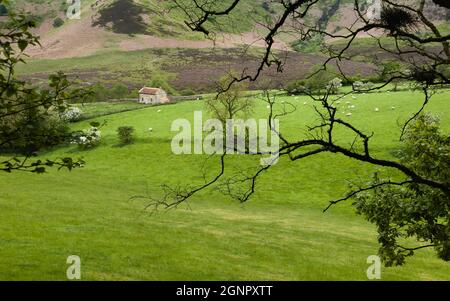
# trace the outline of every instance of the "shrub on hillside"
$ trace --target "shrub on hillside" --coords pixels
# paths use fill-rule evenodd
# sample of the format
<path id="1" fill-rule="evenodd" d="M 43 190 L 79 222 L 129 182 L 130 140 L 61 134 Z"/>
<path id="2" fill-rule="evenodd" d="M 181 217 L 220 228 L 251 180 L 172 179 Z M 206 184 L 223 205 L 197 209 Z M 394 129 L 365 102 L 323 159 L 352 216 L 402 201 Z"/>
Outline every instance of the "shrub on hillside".
<path id="1" fill-rule="evenodd" d="M 54 19 L 53 23 L 53 27 L 57 28 L 62 26 L 62 24 L 63 26 L 65 22 L 59 17 L 55 19 Z"/>
<path id="2" fill-rule="evenodd" d="M 293 94 L 319 94 L 326 91 L 329 87 L 331 81 L 337 79 L 331 67 L 326 70 L 321 70 L 319 66 L 315 66 L 311 73 L 312 75 L 305 79 L 301 80 L 294 81 L 288 84 L 286 88 L 287 92 Z M 332 87 L 335 92 L 339 87 L 337 80 L 335 81 L 336 87 Z M 342 80 L 340 84 L 342 87 Z"/>
<path id="3" fill-rule="evenodd" d="M 0 140 L 5 141 L 1 146 L 2 151 L 11 151 L 26 154 L 30 154 L 45 148 L 50 148 L 62 143 L 70 136 L 67 124 L 54 110 L 48 110 L 38 107 L 34 107 L 13 116 L 5 116 L 0 121 Z M 16 135 L 19 131 L 20 135 Z"/>
<path id="4" fill-rule="evenodd" d="M 315 34 L 310 37 L 311 38 L 305 39 L 297 40 L 291 43 L 292 48 L 296 51 L 298 52 L 309 53 L 315 53 L 320 52 L 321 49 L 323 45 L 324 39 L 323 35 L 319 34 Z"/>
<path id="5" fill-rule="evenodd" d="M 91 127 L 88 129 L 81 131 L 80 131 L 73 133 L 72 142 L 73 144 L 77 144 L 80 149 L 84 150 L 96 147 L 100 142 L 101 138 L 101 132 L 98 124 L 91 123 Z"/>
<path id="6" fill-rule="evenodd" d="M 327 86 L 327 90 L 331 92 L 329 93 L 336 94 L 337 94 L 342 86 L 342 80 L 340 78 L 336 77 L 329 82 Z"/>
<path id="7" fill-rule="evenodd" d="M 122 126 L 118 128 L 117 131 L 119 138 L 121 144 L 124 145 L 130 144 L 134 142 L 134 128 L 131 126 Z"/>
<path id="8" fill-rule="evenodd" d="M 353 83 L 353 89 L 357 92 L 362 92 L 367 91 L 373 88 L 374 86 L 375 85 L 371 82 L 367 82 L 365 83 L 361 81 L 358 81 Z"/>
<path id="9" fill-rule="evenodd" d="M 87 102 L 100 102 L 105 101 L 107 100 L 109 96 L 108 93 L 108 89 L 101 84 L 98 83 L 93 85 L 89 89 L 91 93 L 90 94 L 85 100 Z"/>
<path id="10" fill-rule="evenodd" d="M 68 122 L 75 122 L 80 120 L 82 116 L 83 113 L 81 109 L 77 107 L 71 107 L 68 109 L 60 115 L 62 119 Z"/>
<path id="11" fill-rule="evenodd" d="M 8 14 L 8 10 L 4 4 L 0 4 L 0 16 L 6 16 Z"/>
<path id="12" fill-rule="evenodd" d="M 127 86 L 123 84 L 118 83 L 113 86 L 110 91 L 109 96 L 112 99 L 121 99 L 127 97 L 129 94 L 129 90 Z"/>
<path id="13" fill-rule="evenodd" d="M 289 82 L 285 89 L 288 93 L 296 95 L 299 94 L 304 94 L 306 91 L 306 84 L 304 80 L 297 80 L 295 81 Z"/>
<path id="14" fill-rule="evenodd" d="M 343 80 L 343 82 L 342 82 L 344 86 L 352 86 L 353 84 L 354 83 L 358 81 L 362 81 L 362 77 L 359 75 L 354 75 L 352 76 L 346 76 Z"/>
<path id="15" fill-rule="evenodd" d="M 196 94 L 195 91 L 189 88 L 182 90 L 180 94 L 182 95 L 180 96 L 191 96 Z"/>
<path id="16" fill-rule="evenodd" d="M 167 93 L 171 95 L 175 95 L 177 92 L 170 83 L 171 80 L 175 77 L 173 74 L 162 71 L 158 69 L 156 69 L 151 72 L 151 79 L 149 84 L 151 87 L 155 87 L 164 89 Z"/>

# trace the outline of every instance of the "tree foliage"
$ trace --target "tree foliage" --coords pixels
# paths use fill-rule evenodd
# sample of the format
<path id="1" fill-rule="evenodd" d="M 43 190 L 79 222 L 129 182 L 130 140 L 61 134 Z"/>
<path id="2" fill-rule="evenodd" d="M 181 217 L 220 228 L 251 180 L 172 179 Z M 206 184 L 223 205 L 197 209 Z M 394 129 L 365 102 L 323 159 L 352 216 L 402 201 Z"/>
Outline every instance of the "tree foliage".
<path id="1" fill-rule="evenodd" d="M 222 77 L 219 82 L 219 90 L 224 91 L 215 98 L 211 98 L 206 101 L 206 109 L 216 118 L 226 125 L 226 119 L 241 118 L 245 117 L 253 110 L 253 100 L 245 95 L 247 86 L 246 83 L 237 83 L 228 88 L 234 77 L 233 72 Z"/>
<path id="2" fill-rule="evenodd" d="M 46 167 L 55 166 L 66 167 L 70 169 L 82 166 L 82 160 L 75 161 L 70 158 L 64 158 L 55 161 L 49 160 L 39 160 L 32 162 L 28 159 L 35 155 L 41 148 L 54 146 L 64 141 L 67 135 L 67 128 L 59 116 L 66 110 L 68 101 L 81 98 L 85 95 L 84 91 L 77 89 L 71 89 L 71 85 L 64 74 L 58 73 L 50 76 L 48 84 L 43 87 L 34 86 L 17 78 L 15 74 L 15 69 L 17 65 L 24 62 L 24 52 L 29 45 L 39 45 L 38 38 L 30 31 L 36 24 L 29 16 L 22 14 L 16 14 L 10 11 L 8 18 L 0 23 L 0 50 L 1 54 L 0 63 L 0 149 L 19 152 L 25 155 L 25 159 L 14 158 L 0 163 L 0 170 L 10 172 L 14 170 L 25 170 L 37 173 L 45 172 Z"/>
<path id="3" fill-rule="evenodd" d="M 446 261 L 450 261 L 450 205 L 448 196 L 442 191 L 406 180 L 403 185 L 389 186 L 377 186 L 383 183 L 391 182 L 391 179 L 380 179 L 378 174 L 375 174 L 371 186 L 376 187 L 372 190 L 357 195 L 355 205 L 358 213 L 364 215 L 368 220 L 376 225 L 379 233 L 378 239 L 380 243 L 380 254 L 388 266 L 403 264 L 407 256 L 412 256 L 416 250 L 426 246 L 434 247 L 439 257 Z M 414 122 L 409 125 L 405 133 L 402 148 L 397 155 L 402 163 L 427 178 L 450 184 L 450 137 L 440 132 L 439 119 L 431 114 L 422 114 Z M 411 243 L 405 240 L 412 237 L 423 243 L 420 247 L 405 247 L 402 243 Z"/>

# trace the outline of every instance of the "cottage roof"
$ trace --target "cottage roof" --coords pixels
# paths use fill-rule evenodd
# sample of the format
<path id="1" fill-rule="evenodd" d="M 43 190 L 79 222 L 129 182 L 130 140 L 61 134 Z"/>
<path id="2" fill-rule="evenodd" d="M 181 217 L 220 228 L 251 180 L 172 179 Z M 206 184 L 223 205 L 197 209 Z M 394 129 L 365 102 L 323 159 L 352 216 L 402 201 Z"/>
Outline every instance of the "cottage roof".
<path id="1" fill-rule="evenodd" d="M 157 88 L 143 87 L 143 88 L 139 90 L 139 94 L 155 95 L 164 90 L 161 90 L 163 89 Z"/>

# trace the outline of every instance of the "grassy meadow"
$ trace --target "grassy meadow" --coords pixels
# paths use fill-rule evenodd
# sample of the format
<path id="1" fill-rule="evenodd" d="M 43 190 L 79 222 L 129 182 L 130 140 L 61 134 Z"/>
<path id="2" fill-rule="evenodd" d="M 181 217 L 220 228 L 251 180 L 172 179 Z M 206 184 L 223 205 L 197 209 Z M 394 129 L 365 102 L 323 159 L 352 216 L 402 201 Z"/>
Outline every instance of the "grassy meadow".
<path id="1" fill-rule="evenodd" d="M 154 212 L 145 208 L 149 201 L 130 199 L 135 195 L 149 194 L 155 197 L 161 196 L 160 184 L 179 185 L 197 185 L 203 183 L 202 167 L 206 166 L 210 178 L 219 170 L 218 158 L 199 155 L 174 155 L 171 151 L 171 139 L 176 134 L 170 131 L 171 122 L 178 118 L 193 119 L 194 111 L 205 109 L 202 100 L 163 106 L 158 106 L 108 115 L 74 124 L 74 129 L 86 129 L 90 121 L 108 122 L 102 129 L 102 142 L 96 149 L 81 151 L 75 146 L 69 146 L 42 153 L 42 158 L 57 158 L 65 155 L 86 160 L 86 167 L 71 172 L 53 170 L 40 176 L 21 172 L 0 175 L 0 279 L 17 280 L 66 280 L 66 258 L 70 255 L 80 255 L 82 280 L 366 280 L 367 257 L 377 253 L 377 236 L 374 226 L 355 214 L 350 201 L 333 207 L 326 213 L 321 212 L 329 201 L 344 196 L 350 181 L 367 181 L 376 168 L 332 154 L 319 155 L 292 163 L 284 158 L 259 180 L 256 193 L 245 205 L 230 199 L 213 187 L 193 197 L 188 204 L 175 210 Z M 350 120 L 367 132 L 374 132 L 372 150 L 377 156 L 389 157 L 398 146 L 399 123 L 421 106 L 422 95 L 418 92 L 404 91 L 366 94 L 357 94 L 355 99 L 348 95 L 341 103 L 341 116 Z M 450 264 L 437 259 L 432 250 L 420 250 L 404 267 L 382 268 L 382 280 L 450 280 Z M 280 119 L 280 130 L 290 138 L 305 137 L 305 126 L 316 122 L 312 101 L 305 97 L 286 97 L 277 98 L 280 106 L 283 101 L 295 104 L 298 111 Z M 442 90 L 433 97 L 427 110 L 441 115 L 443 131 L 450 131 L 449 106 L 450 91 Z M 250 156 L 234 156 L 227 161 L 230 175 L 234 170 L 256 168 L 259 160 Z M 136 129 L 137 140 L 133 145 L 119 146 L 116 128 L 129 124 Z M 254 116 L 264 118 L 267 111 L 265 103 L 257 102 Z M 340 136 L 342 143 L 352 143 L 352 137 L 343 131 Z M 349 112 L 347 101 L 355 106 L 351 118 L 342 112 Z M 91 109 L 96 112 L 102 109 L 99 105 Z M 385 176 L 393 171 L 383 170 Z"/>

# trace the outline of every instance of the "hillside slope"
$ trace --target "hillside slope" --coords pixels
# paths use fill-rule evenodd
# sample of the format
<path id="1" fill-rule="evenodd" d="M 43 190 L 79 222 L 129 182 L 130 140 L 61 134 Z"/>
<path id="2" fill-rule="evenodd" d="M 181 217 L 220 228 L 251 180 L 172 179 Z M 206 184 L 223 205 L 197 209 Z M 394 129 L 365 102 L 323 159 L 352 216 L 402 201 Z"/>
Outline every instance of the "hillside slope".
<path id="1" fill-rule="evenodd" d="M 201 34 L 190 31 L 184 23 L 185 15 L 179 11 L 169 10 L 169 1 L 107 0 L 90 0 L 82 1 L 81 12 L 81 19 L 70 20 L 66 16 L 67 6 L 62 2 L 35 0 L 29 1 L 19 0 L 14 3 L 16 9 L 23 10 L 34 16 L 40 25 L 35 32 L 40 35 L 42 47 L 31 48 L 27 53 L 34 58 L 64 58 L 86 56 L 107 50 L 121 50 L 126 51 L 153 48 L 229 48 L 244 44 L 251 44 L 255 46 L 260 46 L 264 45 L 258 28 L 252 28 L 252 20 L 246 16 L 250 14 L 255 20 L 261 20 L 267 16 L 267 12 L 262 7 L 263 0 L 250 1 L 246 0 L 231 17 L 233 25 L 221 24 L 216 24 L 222 31 L 214 41 L 207 39 Z M 277 49 L 290 49 L 286 43 L 279 41 L 275 47 Z M 55 19 L 62 19 L 62 24 L 55 25 Z"/>
<path id="2" fill-rule="evenodd" d="M 271 18 L 279 8 L 276 4 L 268 4 L 268 0 L 243 0 L 236 8 L 231 15 L 224 19 L 213 19 L 208 26 L 213 27 L 220 32 L 214 41 L 205 38 L 202 34 L 191 32 L 184 23 L 186 16 L 182 11 L 173 9 L 173 1 L 147 0 L 82 0 L 81 5 L 81 19 L 71 20 L 67 18 L 68 5 L 65 1 L 31 0 L 32 1 L 16 0 L 13 5 L 16 10 L 23 10 L 34 16 L 40 26 L 36 31 L 41 37 L 42 47 L 36 47 L 29 50 L 28 54 L 35 58 L 62 58 L 86 56 L 107 50 L 139 50 L 153 48 L 231 48 L 241 45 L 265 46 L 262 36 L 266 33 L 262 26 L 252 27 L 255 23 Z M 351 0 L 321 0 L 311 11 L 305 21 L 311 24 L 316 24 L 330 32 L 339 32 L 352 25 L 357 17 L 354 11 Z M 448 17 L 448 11 L 434 4 L 429 0 L 426 11 L 428 15 L 439 22 L 444 22 Z M 298 37 L 294 35 L 284 34 L 279 36 L 274 49 L 291 50 L 291 45 Z"/>

